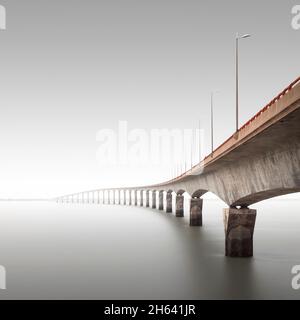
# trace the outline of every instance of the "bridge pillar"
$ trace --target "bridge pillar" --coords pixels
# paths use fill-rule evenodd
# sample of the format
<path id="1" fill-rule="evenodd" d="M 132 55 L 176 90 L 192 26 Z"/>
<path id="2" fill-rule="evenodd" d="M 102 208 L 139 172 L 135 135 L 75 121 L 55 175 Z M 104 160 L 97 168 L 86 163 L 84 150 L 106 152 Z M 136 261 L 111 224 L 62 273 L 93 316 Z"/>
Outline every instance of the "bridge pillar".
<path id="1" fill-rule="evenodd" d="M 159 210 L 163 210 L 163 191 L 159 191 Z"/>
<path id="2" fill-rule="evenodd" d="M 135 199 L 134 203 L 136 207 L 138 203 L 137 199 L 138 201 L 137 196 L 137 190 L 135 190 L 134 193 L 134 201 Z"/>
<path id="3" fill-rule="evenodd" d="M 203 199 L 199 198 L 193 198 L 191 199 L 190 208 L 190 226 L 202 226 L 202 213 L 203 203 Z"/>
<path id="4" fill-rule="evenodd" d="M 184 196 L 180 194 L 177 194 L 176 197 L 176 217 L 183 217 L 184 215 Z"/>
<path id="5" fill-rule="evenodd" d="M 128 205 L 131 206 L 132 204 L 132 192 L 133 191 L 129 190 L 129 201 Z"/>
<path id="6" fill-rule="evenodd" d="M 120 190 L 117 190 L 117 199 L 119 200 L 116 200 L 116 204 L 120 205 Z"/>
<path id="7" fill-rule="evenodd" d="M 123 198 L 121 202 L 119 203 L 122 205 L 126 205 L 126 190 L 122 190 Z"/>
<path id="8" fill-rule="evenodd" d="M 140 193 L 140 206 L 143 207 L 143 199 L 144 201 L 143 196 L 143 190 L 141 190 Z"/>
<path id="9" fill-rule="evenodd" d="M 229 257 L 253 257 L 253 236 L 256 217 L 257 212 L 254 210 L 246 208 L 237 209 L 235 208 L 228 208 L 224 210 L 224 215 L 225 237 L 225 255 Z"/>
<path id="10" fill-rule="evenodd" d="M 156 209 L 156 191 L 152 191 L 152 208 L 155 209 Z"/>
<path id="11" fill-rule="evenodd" d="M 149 207 L 149 190 L 147 190 L 146 193 L 146 207 Z"/>
<path id="12" fill-rule="evenodd" d="M 166 212 L 168 213 L 172 213 L 172 192 L 167 192 L 166 197 Z"/>

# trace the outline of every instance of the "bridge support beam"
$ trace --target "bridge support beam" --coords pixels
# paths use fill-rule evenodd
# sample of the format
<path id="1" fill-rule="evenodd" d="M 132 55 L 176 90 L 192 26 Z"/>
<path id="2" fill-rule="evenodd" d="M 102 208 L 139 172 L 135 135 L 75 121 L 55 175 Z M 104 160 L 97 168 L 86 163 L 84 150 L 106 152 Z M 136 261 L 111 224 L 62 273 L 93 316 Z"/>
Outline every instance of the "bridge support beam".
<path id="1" fill-rule="evenodd" d="M 253 237 L 257 211 L 255 210 L 244 208 L 239 209 L 233 208 L 224 209 L 224 215 L 225 237 L 225 255 L 229 257 L 253 257 Z"/>
<path id="2" fill-rule="evenodd" d="M 159 210 L 163 210 L 163 191 L 160 191 L 159 194 Z"/>
<path id="3" fill-rule="evenodd" d="M 166 197 L 166 212 L 168 213 L 172 213 L 172 194 L 171 192 L 167 192 Z"/>
<path id="4" fill-rule="evenodd" d="M 176 217 L 183 217 L 184 215 L 184 196 L 182 195 L 177 194 L 176 197 Z"/>
<path id="5" fill-rule="evenodd" d="M 202 226 L 202 213 L 203 203 L 203 199 L 199 198 L 193 198 L 191 199 L 190 208 L 190 226 Z"/>
<path id="6" fill-rule="evenodd" d="M 149 190 L 147 190 L 146 193 L 146 207 L 149 207 Z"/>
<path id="7" fill-rule="evenodd" d="M 152 191 L 152 208 L 155 209 L 156 209 L 156 192 L 154 191 Z"/>

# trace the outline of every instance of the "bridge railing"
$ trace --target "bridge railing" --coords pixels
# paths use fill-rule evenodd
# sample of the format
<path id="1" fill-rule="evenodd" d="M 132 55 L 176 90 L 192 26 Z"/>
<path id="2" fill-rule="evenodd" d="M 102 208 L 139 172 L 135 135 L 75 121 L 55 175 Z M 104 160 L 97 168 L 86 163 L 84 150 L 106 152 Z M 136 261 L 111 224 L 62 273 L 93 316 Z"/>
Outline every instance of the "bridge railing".
<path id="1" fill-rule="evenodd" d="M 211 159 L 215 158 L 216 155 L 222 154 L 222 152 L 227 150 L 227 145 L 231 143 L 233 146 L 237 139 L 236 137 L 242 136 L 242 132 L 246 137 L 249 132 L 246 133 L 247 129 L 250 128 L 253 123 L 259 121 L 260 119 L 264 120 L 264 114 L 265 114 L 273 109 L 273 107 L 279 103 L 290 91 L 298 85 L 300 84 L 300 77 L 299 77 L 294 81 L 273 99 L 263 108 L 258 112 L 248 121 L 241 127 L 240 127 L 238 131 L 231 136 L 224 142 L 218 147 L 213 152 L 214 156 L 211 154 L 207 156 L 203 159 L 206 164 Z"/>
<path id="2" fill-rule="evenodd" d="M 278 95 L 272 100 L 263 108 L 256 114 L 247 122 L 238 130 L 240 131 L 247 127 L 249 125 L 266 111 L 271 108 L 274 104 L 282 98 L 290 91 L 299 83 L 300 83 L 300 77 L 299 77 L 287 87 Z"/>

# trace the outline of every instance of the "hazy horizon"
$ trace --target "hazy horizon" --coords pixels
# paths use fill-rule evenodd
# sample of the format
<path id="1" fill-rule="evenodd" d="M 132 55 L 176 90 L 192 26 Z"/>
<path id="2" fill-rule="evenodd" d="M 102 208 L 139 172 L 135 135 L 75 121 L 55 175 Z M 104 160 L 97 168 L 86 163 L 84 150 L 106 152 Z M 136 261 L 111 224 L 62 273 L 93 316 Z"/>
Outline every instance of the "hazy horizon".
<path id="1" fill-rule="evenodd" d="M 240 42 L 240 124 L 244 123 L 299 75 L 300 32 L 291 28 L 291 9 L 296 1 L 225 1 L 167 0 L 139 1 L 135 0 L 87 1 L 73 1 L 1 0 L 7 11 L 7 30 L 0 33 L 0 107 L 0 152 L 0 198 L 51 198 L 56 196 L 105 187 L 140 185 L 167 180 L 170 170 L 167 166 L 135 165 L 99 165 L 96 156 L 100 143 L 95 139 L 99 130 L 106 128 L 116 131 L 120 120 L 127 120 L 129 130 L 139 128 L 148 131 L 154 128 L 197 128 L 200 122 L 204 131 L 205 153 L 210 150 L 210 91 L 220 91 L 215 98 L 215 146 L 219 145 L 234 132 L 235 115 L 234 54 L 235 33 L 249 33 L 253 36 Z"/>

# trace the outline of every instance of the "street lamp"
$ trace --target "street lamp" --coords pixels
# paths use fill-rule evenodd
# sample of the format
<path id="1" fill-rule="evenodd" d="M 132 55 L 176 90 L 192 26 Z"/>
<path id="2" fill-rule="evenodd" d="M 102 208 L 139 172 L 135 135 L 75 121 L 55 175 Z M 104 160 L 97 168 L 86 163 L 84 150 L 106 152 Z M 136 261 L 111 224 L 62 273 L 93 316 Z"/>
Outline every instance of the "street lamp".
<path id="1" fill-rule="evenodd" d="M 214 94 L 216 94 L 220 92 L 218 91 L 214 91 L 216 92 L 211 92 L 211 153 L 213 156 L 214 146 Z"/>
<path id="2" fill-rule="evenodd" d="M 4 6 L 0 5 L 0 31 L 5 30 L 6 30 L 6 8 Z"/>
<path id="3" fill-rule="evenodd" d="M 250 34 L 246 34 L 242 36 L 239 36 L 238 32 L 236 35 L 236 132 L 238 131 L 239 125 L 239 40 L 251 37 L 251 35 Z"/>

